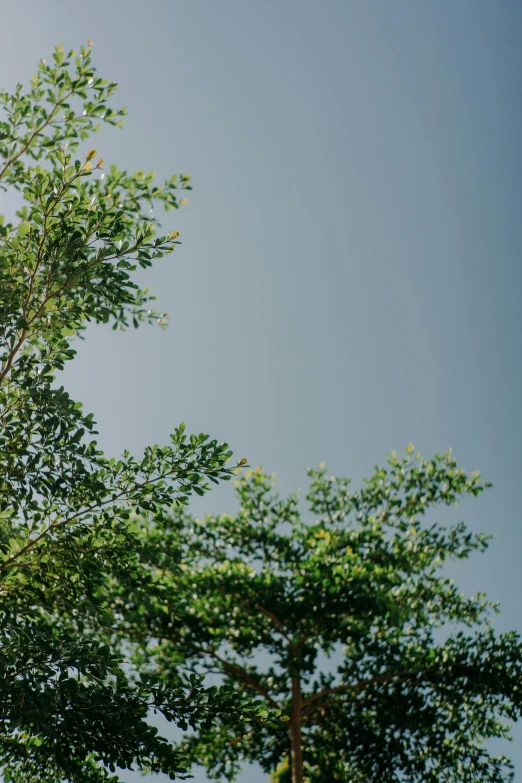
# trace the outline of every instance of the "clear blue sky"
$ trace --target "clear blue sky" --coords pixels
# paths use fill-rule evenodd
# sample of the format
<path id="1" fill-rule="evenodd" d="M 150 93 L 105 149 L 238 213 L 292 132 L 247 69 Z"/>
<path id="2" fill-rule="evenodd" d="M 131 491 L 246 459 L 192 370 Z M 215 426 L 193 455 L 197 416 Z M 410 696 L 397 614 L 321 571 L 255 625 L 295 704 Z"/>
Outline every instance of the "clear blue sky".
<path id="1" fill-rule="evenodd" d="M 451 446 L 465 469 L 479 469 L 495 487 L 461 511 L 471 526 L 497 535 L 490 551 L 459 570 L 457 579 L 467 591 L 483 589 L 504 608 L 497 627 L 522 629 L 521 510 L 521 367 L 522 113 L 522 4 L 516 0 L 226 0 L 117 0 L 84 2 L 3 2 L 0 72 L 2 87 L 26 81 L 56 42 L 75 47 L 92 37 L 99 71 L 121 83 L 120 100 L 130 108 L 125 131 L 100 134 L 95 146 L 106 161 L 130 168 L 153 168 L 159 175 L 190 171 L 195 189 L 188 205 L 165 224 L 182 232 L 183 246 L 147 276 L 172 320 L 166 333 L 151 329 L 121 335 L 95 327 L 65 375 L 69 390 L 99 421 L 100 441 L 110 454 L 165 440 L 177 422 L 229 442 L 236 454 L 279 474 L 282 492 L 303 484 L 303 468 L 326 459 L 331 471 L 360 480 L 393 449 L 401 450 L 410 440 L 426 456 Z M 232 510 L 228 489 L 218 489 L 197 509 Z M 514 759 L 522 781 L 522 731 L 504 751 Z M 240 780 L 261 783 L 265 776 L 252 768 Z"/>

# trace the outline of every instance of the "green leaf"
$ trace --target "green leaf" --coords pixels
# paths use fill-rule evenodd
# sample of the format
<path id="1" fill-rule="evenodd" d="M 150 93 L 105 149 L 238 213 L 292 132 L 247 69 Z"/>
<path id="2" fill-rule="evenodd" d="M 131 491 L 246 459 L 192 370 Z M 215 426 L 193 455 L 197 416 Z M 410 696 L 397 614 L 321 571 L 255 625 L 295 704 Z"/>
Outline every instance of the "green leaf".
<path id="1" fill-rule="evenodd" d="M 17 233 L 20 238 L 23 238 L 29 233 L 30 229 L 30 223 L 27 221 L 23 221 L 18 225 L 17 229 Z"/>

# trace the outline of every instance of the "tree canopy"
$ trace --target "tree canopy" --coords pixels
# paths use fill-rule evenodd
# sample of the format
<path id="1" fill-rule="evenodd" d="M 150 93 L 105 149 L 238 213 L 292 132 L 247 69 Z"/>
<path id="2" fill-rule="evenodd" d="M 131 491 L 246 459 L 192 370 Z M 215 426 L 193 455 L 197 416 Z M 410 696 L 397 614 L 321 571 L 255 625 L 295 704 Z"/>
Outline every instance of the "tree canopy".
<path id="1" fill-rule="evenodd" d="M 153 309 L 153 297 L 134 281 L 137 267 L 146 269 L 179 246 L 178 230 L 163 234 L 153 208 L 177 209 L 191 181 L 186 173 L 157 184 L 153 173 L 110 168 L 86 142 L 101 124 L 120 126 L 126 111 L 111 106 L 116 84 L 97 76 L 90 42 L 77 53 L 57 47 L 49 64 L 42 59 L 29 87 L 0 92 L 0 189 L 15 195 L 16 214 L 0 221 L 0 603 L 0 771 L 5 781 L 94 783 L 114 780 L 117 767 L 179 775 L 191 764 L 202 764 L 214 778 L 233 779 L 243 761 L 257 761 L 278 783 L 440 783 L 500 783 L 510 778 L 510 763 L 489 753 L 483 741 L 505 736 L 521 711 L 522 646 L 516 633 L 495 634 L 490 619 L 495 608 L 482 595 L 465 597 L 445 574 L 444 564 L 486 549 L 488 536 L 472 534 L 463 522 L 445 527 L 430 516 L 432 508 L 480 494 L 486 485 L 478 474 L 465 474 L 449 453 L 429 459 L 393 454 L 359 491 L 350 491 L 349 480 L 328 476 L 324 467 L 309 471 L 308 518 L 303 517 L 296 493 L 283 500 L 273 492 L 273 479 L 258 468 L 238 480 L 239 513 L 195 519 L 187 510 L 188 499 L 238 472 L 227 445 L 177 426 L 165 446 L 151 445 L 139 456 L 106 457 L 97 444 L 94 418 L 58 384 L 57 375 L 75 355 L 74 340 L 83 337 L 89 323 L 104 323 L 117 330 L 152 322 L 164 327 L 167 316 Z M 177 747 L 163 738 L 148 720 L 152 709 L 187 732 Z"/>
<path id="2" fill-rule="evenodd" d="M 240 694 L 249 693 L 263 700 L 268 707 L 281 711 L 282 719 L 269 724 L 227 725 L 217 717 L 212 726 L 197 729 L 182 742 L 193 762 L 204 766 L 212 778 L 233 780 L 243 761 L 257 761 L 277 782 L 424 783 L 497 783 L 511 779 L 509 761 L 490 754 L 482 742 L 492 737 L 507 737 L 509 724 L 519 717 L 521 706 L 522 645 L 516 633 L 495 634 L 490 619 L 495 608 L 481 595 L 465 597 L 445 572 L 444 565 L 486 549 L 488 536 L 472 534 L 463 522 L 445 527 L 433 517 L 435 507 L 457 503 L 462 496 L 478 496 L 487 485 L 476 472 L 469 475 L 459 468 L 451 452 L 425 460 L 408 448 L 403 458 L 393 454 L 358 491 L 351 491 L 348 479 L 329 476 L 324 467 L 309 471 L 308 518 L 302 515 L 296 493 L 282 500 L 273 490 L 273 478 L 258 468 L 237 481 L 238 514 L 195 518 L 180 507 L 162 519 L 142 516 L 140 559 L 149 579 L 124 579 L 114 600 L 120 619 L 120 633 L 137 641 L 137 660 L 168 682 L 182 670 L 223 679 Z"/>
<path id="3" fill-rule="evenodd" d="M 90 42 L 76 53 L 57 46 L 50 64 L 42 60 L 27 90 L 18 84 L 13 92 L 0 92 L 0 189 L 13 192 L 19 208 L 12 220 L 0 221 L 0 641 L 2 648 L 0 664 L 0 769 L 4 780 L 87 781 L 110 780 L 117 766 L 165 771 L 172 776 L 183 767 L 179 753 L 146 721 L 151 708 L 182 726 L 204 724 L 221 708 L 236 719 L 258 711 L 224 690 L 202 687 L 196 678 L 162 683 L 132 669 L 104 632 L 111 623 L 103 582 L 123 570 L 131 574 L 139 567 L 134 513 L 147 511 L 152 517 L 167 505 L 185 503 L 192 492 L 203 494 L 210 483 L 230 478 L 229 447 L 202 434 L 188 436 L 182 424 L 171 435 L 167 445 L 148 447 L 140 458 L 125 452 L 118 460 L 106 457 L 97 445 L 94 419 L 56 381 L 57 374 L 75 354 L 71 340 L 82 335 L 89 323 L 106 323 L 117 329 L 157 322 L 164 326 L 166 316 L 151 309 L 151 296 L 134 282 L 133 273 L 172 252 L 179 243 L 177 231 L 162 235 L 151 207 L 178 208 L 180 191 L 191 189 L 188 175 L 174 176 L 157 185 L 153 173 L 120 171 L 114 164 L 105 173 L 101 157 L 84 143 L 101 124 L 119 126 L 126 111 L 111 106 L 116 84 L 96 74 Z"/>

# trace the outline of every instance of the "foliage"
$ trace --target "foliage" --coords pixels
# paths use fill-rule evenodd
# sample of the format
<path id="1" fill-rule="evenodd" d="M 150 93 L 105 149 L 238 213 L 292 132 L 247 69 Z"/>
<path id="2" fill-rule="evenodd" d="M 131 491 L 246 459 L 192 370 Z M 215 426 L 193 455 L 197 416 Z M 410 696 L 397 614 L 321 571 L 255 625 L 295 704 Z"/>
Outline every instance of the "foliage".
<path id="1" fill-rule="evenodd" d="M 139 459 L 126 452 L 119 460 L 107 459 L 97 445 L 93 419 L 55 383 L 56 374 L 75 354 L 70 340 L 82 334 L 89 322 L 111 323 L 117 329 L 146 322 L 165 324 L 165 316 L 150 309 L 151 297 L 132 280 L 137 266 L 145 268 L 175 249 L 179 232 L 156 236 L 157 222 L 150 207 L 178 208 L 178 190 L 190 189 L 188 174 L 155 185 L 154 174 L 128 173 L 111 166 L 107 176 L 102 171 L 103 162 L 92 148 L 79 153 L 80 146 L 102 123 L 119 126 L 125 113 L 110 106 L 116 85 L 96 75 L 90 44 L 77 54 L 56 48 L 51 65 L 42 60 L 27 92 L 18 84 L 13 93 L 0 92 L 0 188 L 13 191 L 21 203 L 13 222 L 0 221 L 0 568 L 2 659 L 0 663 L 0 767 L 5 780 L 90 781 L 109 779 L 116 766 L 160 770 L 173 775 L 183 767 L 180 755 L 146 722 L 152 708 L 179 725 L 208 725 L 209 716 L 224 710 L 223 720 L 257 715 L 259 711 L 229 691 L 203 687 L 197 678 L 173 681 L 167 686 L 131 669 L 104 634 L 111 621 L 105 600 L 104 582 L 113 573 L 137 571 L 135 512 L 146 511 L 153 518 L 165 504 L 184 504 L 192 492 L 203 494 L 211 483 L 231 477 L 228 447 L 203 435 L 187 435 L 183 424 L 174 431 L 167 446 L 147 448 Z"/>
<path id="2" fill-rule="evenodd" d="M 121 615 L 120 632 L 138 642 L 137 658 L 169 682 L 183 669 L 222 678 L 240 693 L 251 693 L 282 713 L 283 719 L 267 724 L 227 725 L 218 718 L 210 728 L 200 727 L 182 743 L 194 762 L 205 766 L 212 778 L 233 780 L 243 760 L 258 761 L 276 782 L 427 783 L 497 783 L 510 779 L 509 761 L 489 755 L 482 742 L 489 737 L 507 737 L 509 723 L 519 717 L 521 705 L 522 645 L 514 633 L 494 635 L 489 618 L 494 607 L 481 595 L 466 598 L 445 574 L 444 565 L 486 548 L 488 536 L 472 534 L 462 522 L 445 528 L 430 517 L 432 507 L 456 503 L 462 495 L 478 496 L 486 485 L 477 474 L 466 475 L 449 452 L 425 461 L 409 447 L 403 459 L 392 453 L 386 467 L 378 467 L 360 491 L 350 491 L 348 479 L 329 477 L 323 467 L 308 471 L 310 482 L 307 499 L 313 520 L 302 519 L 296 494 L 281 500 L 273 491 L 273 479 L 258 468 L 236 482 L 240 509 L 236 516 L 207 516 L 202 522 L 179 508 L 163 519 L 142 516 L 141 559 L 149 579 L 125 578 L 115 602 Z"/>

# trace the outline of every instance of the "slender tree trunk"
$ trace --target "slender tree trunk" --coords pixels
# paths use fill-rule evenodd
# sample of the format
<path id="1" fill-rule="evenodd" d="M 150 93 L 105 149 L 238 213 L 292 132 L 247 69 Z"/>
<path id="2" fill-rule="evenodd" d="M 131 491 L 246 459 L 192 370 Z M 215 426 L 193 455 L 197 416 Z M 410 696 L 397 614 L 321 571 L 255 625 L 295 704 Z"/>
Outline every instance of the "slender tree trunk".
<path id="1" fill-rule="evenodd" d="M 289 727 L 291 747 L 292 783 L 304 783 L 303 771 L 302 748 L 302 719 L 301 715 L 302 703 L 301 687 L 299 678 L 292 678 L 292 710 Z"/>

